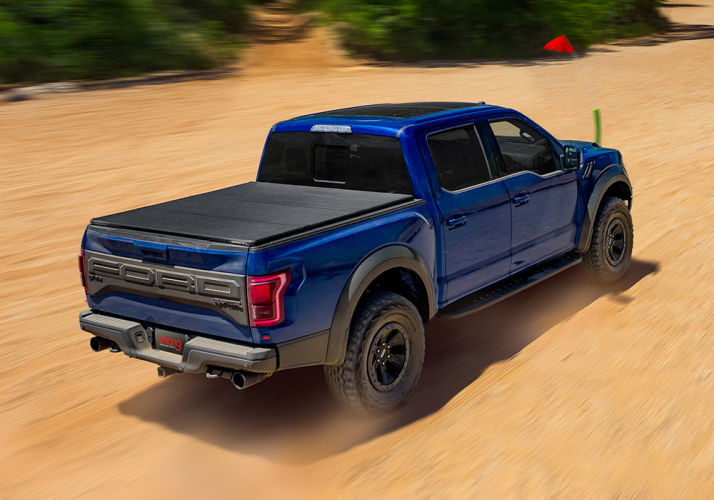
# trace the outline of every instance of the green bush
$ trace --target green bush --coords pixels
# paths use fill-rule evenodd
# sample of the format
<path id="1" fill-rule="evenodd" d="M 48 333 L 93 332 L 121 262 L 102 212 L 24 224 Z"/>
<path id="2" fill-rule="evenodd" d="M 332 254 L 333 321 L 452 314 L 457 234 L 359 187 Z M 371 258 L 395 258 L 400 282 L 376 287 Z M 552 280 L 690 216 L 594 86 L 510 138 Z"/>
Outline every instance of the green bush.
<path id="1" fill-rule="evenodd" d="M 0 83 L 112 77 L 131 75 L 160 70 L 209 68 L 227 63 L 234 57 L 241 38 L 248 26 L 247 5 L 265 0 L 0 0 Z M 490 57 L 527 57 L 542 54 L 541 46 L 552 37 L 565 33 L 578 48 L 619 37 L 643 34 L 664 26 L 666 22 L 656 9 L 658 0 L 300 0 L 300 7 L 323 11 L 328 19 L 336 23 L 346 46 L 357 53 L 390 60 L 459 59 Z"/>
<path id="2" fill-rule="evenodd" d="M 528 57 L 541 54 L 541 46 L 551 38 L 565 33 L 576 46 L 584 48 L 591 44 L 620 37 L 644 34 L 666 26 L 666 21 L 657 10 L 658 0 L 396 0 L 303 0 L 303 6 L 324 11 L 330 20 L 336 22 L 345 45 L 355 52 L 383 59 L 414 60 L 436 58 L 456 59 L 488 57 Z"/>
<path id="3" fill-rule="evenodd" d="M 0 82 L 61 80 L 66 79 L 101 78 L 132 75 L 152 71 L 184 68 L 189 69 L 201 69 L 223 64 L 232 58 L 239 41 L 238 35 L 246 28 L 246 0 L 19 0 L 0 3 Z"/>

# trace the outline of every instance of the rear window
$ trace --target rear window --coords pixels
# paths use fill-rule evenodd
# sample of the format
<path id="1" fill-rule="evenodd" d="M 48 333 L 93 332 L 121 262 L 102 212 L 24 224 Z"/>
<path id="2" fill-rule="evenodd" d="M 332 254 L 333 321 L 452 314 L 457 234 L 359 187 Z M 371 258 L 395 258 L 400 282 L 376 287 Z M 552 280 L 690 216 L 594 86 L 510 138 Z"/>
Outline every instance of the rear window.
<path id="1" fill-rule="evenodd" d="M 298 185 L 317 186 L 377 192 L 387 192 L 405 194 L 414 194 L 399 139 L 394 137 L 359 134 L 343 134 L 328 132 L 275 132 L 270 135 L 263 158 L 258 181 Z"/>

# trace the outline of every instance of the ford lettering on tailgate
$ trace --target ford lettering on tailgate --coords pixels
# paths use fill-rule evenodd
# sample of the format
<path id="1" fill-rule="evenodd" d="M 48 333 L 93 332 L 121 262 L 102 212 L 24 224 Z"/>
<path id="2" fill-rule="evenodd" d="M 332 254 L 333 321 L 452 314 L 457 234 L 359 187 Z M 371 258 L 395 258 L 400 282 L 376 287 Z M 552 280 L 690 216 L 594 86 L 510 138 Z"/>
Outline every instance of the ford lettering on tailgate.
<path id="1" fill-rule="evenodd" d="M 154 297 L 202 306 L 215 310 L 241 324 L 247 323 L 243 282 L 244 276 L 218 272 L 175 267 L 115 256 L 86 251 L 88 292 L 93 296 L 117 291 Z"/>

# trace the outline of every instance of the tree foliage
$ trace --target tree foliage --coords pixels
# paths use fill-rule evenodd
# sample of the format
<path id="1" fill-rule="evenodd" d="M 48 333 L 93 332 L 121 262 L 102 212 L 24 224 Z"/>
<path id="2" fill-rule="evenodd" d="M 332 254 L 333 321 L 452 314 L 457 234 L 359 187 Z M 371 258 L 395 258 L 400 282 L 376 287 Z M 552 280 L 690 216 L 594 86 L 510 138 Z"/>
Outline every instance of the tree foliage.
<path id="1" fill-rule="evenodd" d="M 99 78 L 130 75 L 151 71 L 183 68 L 198 69 L 221 65 L 232 58 L 239 40 L 238 35 L 247 27 L 246 0 L 18 0 L 0 2 L 0 81 L 44 81 L 66 79 Z"/>
<path id="2" fill-rule="evenodd" d="M 232 60 L 249 23 L 246 6 L 262 0 L 0 0 L 0 83 L 115 77 L 168 69 L 202 69 L 224 64 Z M 595 42 L 647 33 L 666 24 L 657 10 L 658 0 L 301 0 L 302 7 L 324 12 L 327 19 L 335 23 L 346 46 L 356 53 L 391 60 L 458 59 L 490 57 L 527 57 L 541 53 L 540 47 L 550 38 L 565 33 L 576 46 L 585 47 Z"/>
<path id="3" fill-rule="evenodd" d="M 525 57 L 539 54 L 541 46 L 555 35 L 566 34 L 573 43 L 582 48 L 594 43 L 621 37 L 641 35 L 663 27 L 667 23 L 657 10 L 658 0 L 303 0 L 304 6 L 326 12 L 329 19 L 338 23 L 343 42 L 355 52 L 386 59 L 411 60 L 438 58 L 456 59 L 486 57 Z"/>

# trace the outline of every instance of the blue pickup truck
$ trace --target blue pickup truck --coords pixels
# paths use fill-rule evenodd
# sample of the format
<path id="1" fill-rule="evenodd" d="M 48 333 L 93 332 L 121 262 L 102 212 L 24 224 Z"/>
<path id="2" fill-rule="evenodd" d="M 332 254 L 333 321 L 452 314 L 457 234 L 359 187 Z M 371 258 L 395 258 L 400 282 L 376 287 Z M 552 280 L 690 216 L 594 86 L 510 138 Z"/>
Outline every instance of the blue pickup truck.
<path id="1" fill-rule="evenodd" d="M 420 102 L 362 106 L 307 115 L 278 123 L 269 131 L 256 181 L 90 220 L 84 236 L 78 263 L 89 309 L 80 313 L 80 327 L 91 334 L 93 351 L 109 350 L 157 364 L 160 377 L 182 372 L 229 379 L 237 389 L 248 388 L 280 370 L 323 364 L 327 385 L 338 398 L 356 410 L 381 411 L 402 404 L 419 381 L 425 353 L 424 324 L 437 314 L 462 317 L 583 261 L 595 277 L 610 283 L 622 277 L 630 265 L 633 237 L 631 215 L 632 189 L 620 152 L 587 142 L 558 140 L 518 111 L 482 103 Z"/>

